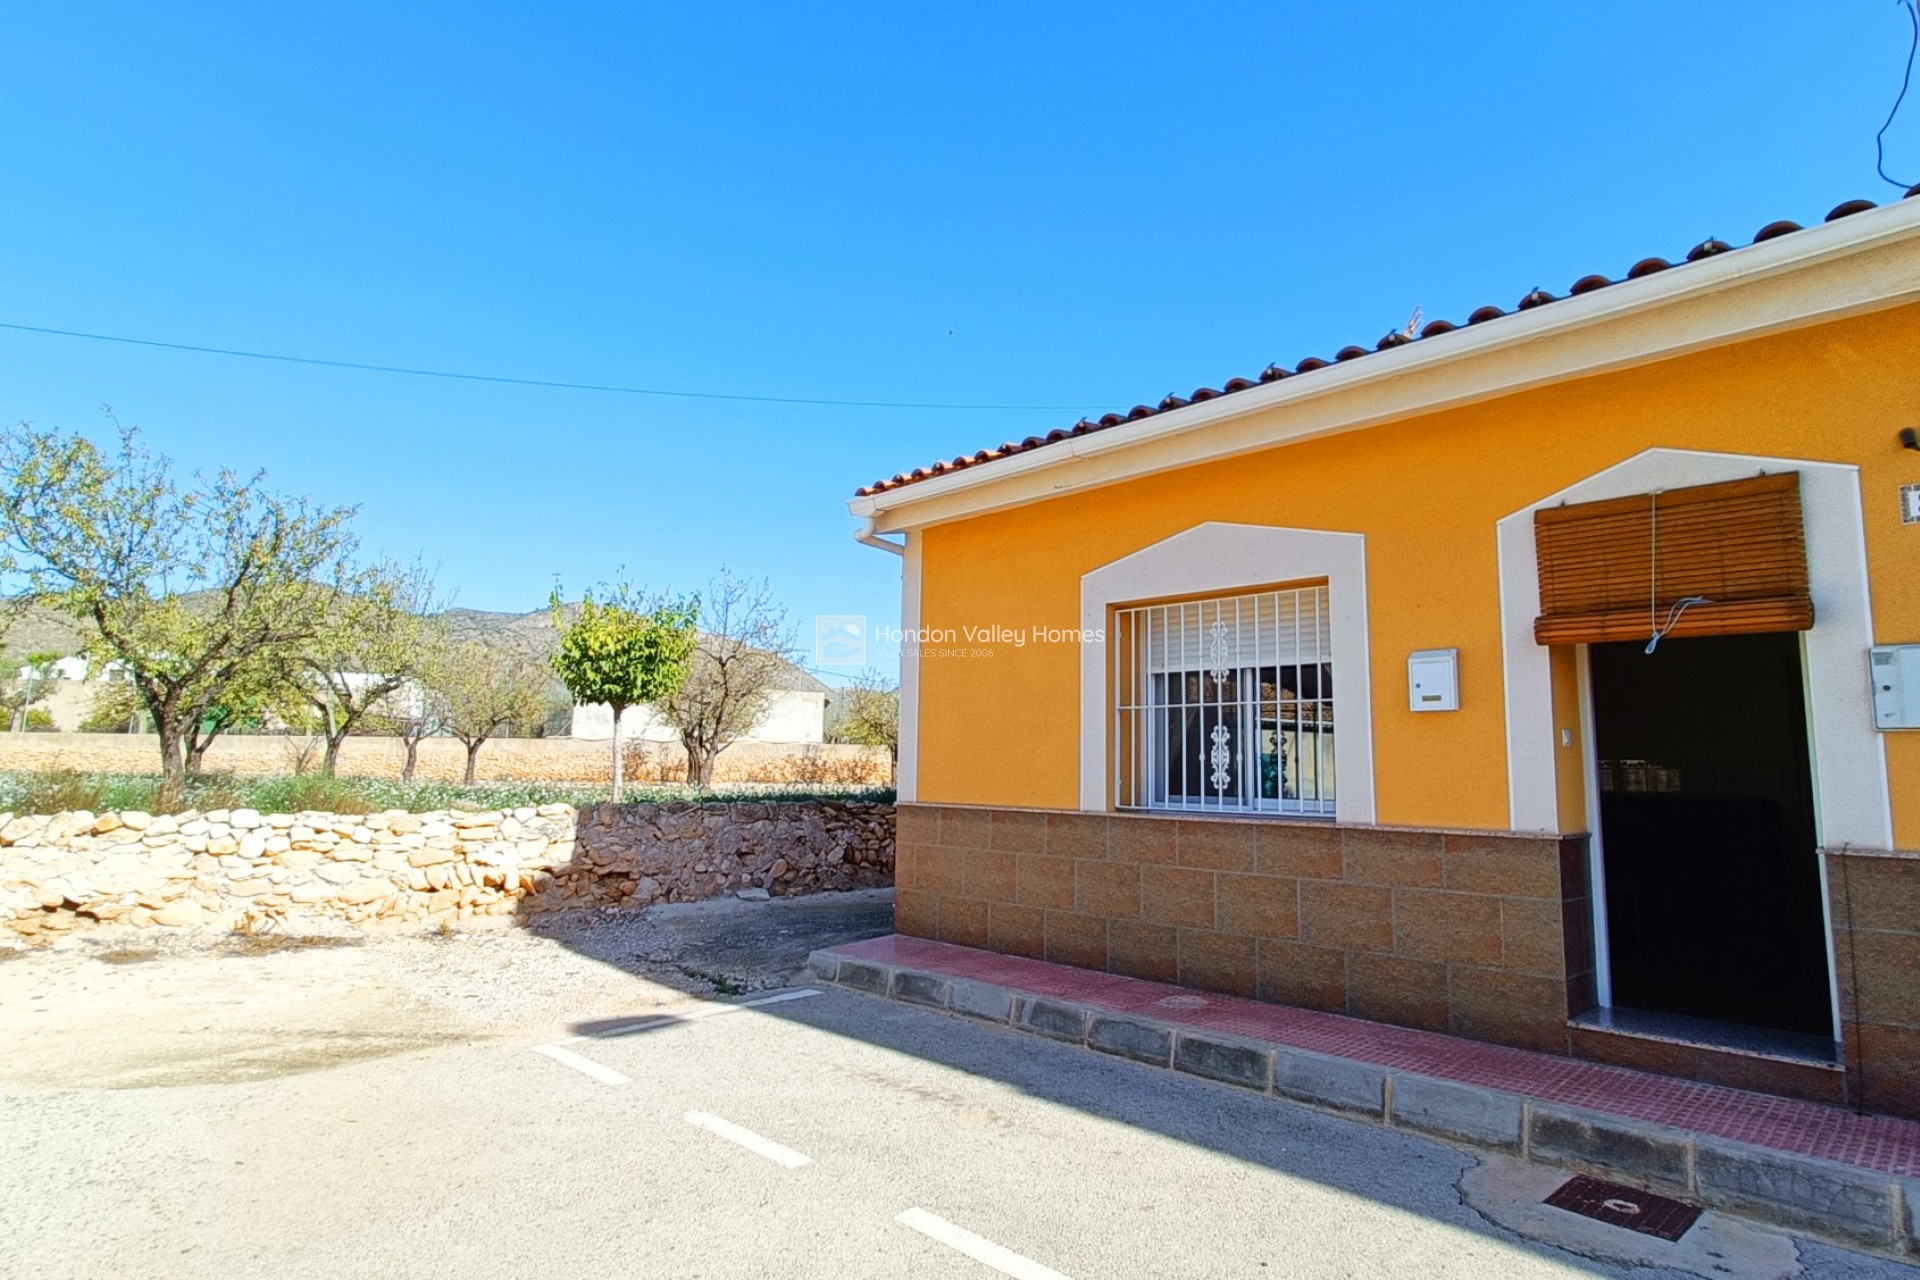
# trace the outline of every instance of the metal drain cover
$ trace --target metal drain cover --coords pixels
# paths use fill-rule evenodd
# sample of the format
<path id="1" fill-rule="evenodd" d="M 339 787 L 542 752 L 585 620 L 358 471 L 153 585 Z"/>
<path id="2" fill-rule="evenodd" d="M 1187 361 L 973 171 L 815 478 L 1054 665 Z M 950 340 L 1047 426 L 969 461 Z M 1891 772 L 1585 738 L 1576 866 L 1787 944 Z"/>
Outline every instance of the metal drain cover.
<path id="1" fill-rule="evenodd" d="M 1569 1180 L 1545 1199 L 1546 1204 L 1583 1216 L 1669 1241 L 1678 1241 L 1701 1215 L 1699 1207 L 1637 1188 L 1580 1175 Z"/>

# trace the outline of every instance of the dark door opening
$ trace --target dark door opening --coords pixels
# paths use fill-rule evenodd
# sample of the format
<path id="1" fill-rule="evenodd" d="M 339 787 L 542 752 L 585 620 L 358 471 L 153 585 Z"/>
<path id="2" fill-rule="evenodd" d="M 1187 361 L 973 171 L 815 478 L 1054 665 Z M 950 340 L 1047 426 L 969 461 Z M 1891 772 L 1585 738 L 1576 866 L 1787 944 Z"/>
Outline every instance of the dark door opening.
<path id="1" fill-rule="evenodd" d="M 1613 1005 L 1831 1038 L 1832 1023 L 1799 640 L 1794 632 L 1663 640 L 1651 656 L 1642 642 L 1593 644 L 1590 661 Z"/>

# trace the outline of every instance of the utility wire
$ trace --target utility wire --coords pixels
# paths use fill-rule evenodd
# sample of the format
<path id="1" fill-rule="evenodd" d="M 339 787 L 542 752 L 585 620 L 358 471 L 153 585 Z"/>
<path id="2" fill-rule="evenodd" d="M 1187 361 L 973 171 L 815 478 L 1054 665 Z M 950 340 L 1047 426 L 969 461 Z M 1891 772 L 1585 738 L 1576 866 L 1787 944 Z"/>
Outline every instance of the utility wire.
<path id="1" fill-rule="evenodd" d="M 1920 11 L 1916 11 L 1914 0 L 1896 0 L 1908 13 L 1912 31 L 1901 89 L 1884 123 L 1876 134 L 1876 168 L 1880 177 L 1892 185 L 1908 190 L 1913 184 L 1903 183 L 1889 176 L 1884 166 L 1885 155 L 1884 139 L 1908 93 L 1915 63 L 1916 52 L 1920 50 Z"/>
<path id="2" fill-rule="evenodd" d="M 936 403 L 790 397 L 584 383 L 406 367 L 215 347 L 0 322 L 0 329 L 110 343 L 347 370 L 551 389 L 674 398 L 810 406 L 917 410 L 1082 412 L 1088 404 L 1066 405 Z"/>

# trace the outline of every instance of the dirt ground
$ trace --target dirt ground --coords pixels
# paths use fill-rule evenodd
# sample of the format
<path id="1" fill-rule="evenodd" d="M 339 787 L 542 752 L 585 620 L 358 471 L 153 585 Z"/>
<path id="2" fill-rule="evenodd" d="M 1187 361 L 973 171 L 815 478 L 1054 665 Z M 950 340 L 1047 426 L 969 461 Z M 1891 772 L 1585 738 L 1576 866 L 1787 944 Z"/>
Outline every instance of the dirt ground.
<path id="1" fill-rule="evenodd" d="M 892 892 L 875 890 L 753 902 L 731 899 L 657 906 L 640 913 L 588 913 L 551 919 L 534 928 L 500 926 L 445 934 L 234 934 L 101 930 L 47 947 L 0 950 L 0 1095 L 255 1081 L 458 1043 L 563 1032 L 578 1020 L 664 1012 L 705 998 L 787 985 L 802 974 L 809 950 L 891 931 Z"/>

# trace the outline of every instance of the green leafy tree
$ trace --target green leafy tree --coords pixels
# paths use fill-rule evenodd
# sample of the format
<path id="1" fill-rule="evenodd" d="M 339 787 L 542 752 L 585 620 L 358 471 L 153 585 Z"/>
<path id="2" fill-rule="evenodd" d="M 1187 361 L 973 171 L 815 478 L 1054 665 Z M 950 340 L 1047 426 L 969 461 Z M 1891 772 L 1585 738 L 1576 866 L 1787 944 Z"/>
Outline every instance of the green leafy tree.
<path id="1" fill-rule="evenodd" d="M 455 647 L 440 616 L 423 617 L 417 635 L 412 676 L 391 693 L 372 705 L 363 723 L 368 732 L 394 737 L 402 749 L 401 782 L 413 782 L 417 770 L 419 745 L 426 738 L 447 733 L 445 699 L 433 685 L 445 676 Z"/>
<path id="2" fill-rule="evenodd" d="M 35 704 L 45 697 L 61 679 L 58 664 L 62 655 L 49 651 L 36 651 L 26 655 L 23 666 L 7 681 L 4 691 L 0 691 L 0 702 L 10 710 L 10 728 L 17 733 L 27 728 L 27 719 Z"/>
<path id="3" fill-rule="evenodd" d="M 277 718 L 279 709 L 291 703 L 297 692 L 292 673 L 278 655 L 268 654 L 235 675 L 220 691 L 189 716 L 184 742 L 185 768 L 188 777 L 199 776 L 204 770 L 205 755 L 215 739 L 225 731 L 259 727 L 270 718 Z"/>
<path id="4" fill-rule="evenodd" d="M 447 733 L 466 746 L 465 783 L 474 784 L 478 754 L 488 739 L 503 731 L 530 734 L 545 714 L 549 676 L 536 658 L 475 640 L 442 649 L 426 676 L 435 710 Z"/>
<path id="5" fill-rule="evenodd" d="M 162 803 L 177 803 L 184 788 L 188 732 L 236 684 L 264 667 L 291 670 L 322 632 L 329 601 L 354 588 L 352 508 L 331 508 L 266 492 L 259 474 L 244 479 L 227 470 L 177 482 L 167 460 L 148 451 L 132 430 L 122 430 L 112 453 L 77 435 L 67 436 L 21 424 L 0 434 L 0 569 L 20 578 L 41 601 L 81 621 L 90 631 L 89 656 L 123 671 L 152 722 L 162 760 Z"/>
<path id="6" fill-rule="evenodd" d="M 832 695 L 835 706 L 828 737 L 833 741 L 871 747 L 885 747 L 896 770 L 899 739 L 899 687 L 876 672 L 864 672 L 858 678 Z"/>
<path id="7" fill-rule="evenodd" d="M 569 618 L 557 587 L 549 601 L 559 642 L 550 664 L 577 703 L 608 705 L 612 712 L 612 798 L 617 804 L 622 797 L 623 775 L 620 723 L 624 710 L 637 705 L 662 703 L 678 691 L 687 678 L 696 644 L 697 600 L 642 599 L 624 583 L 606 591 L 604 600 L 586 592 L 577 611 Z"/>
<path id="8" fill-rule="evenodd" d="M 427 654 L 425 615 L 433 609 L 431 579 L 423 568 L 380 563 L 362 572 L 351 590 L 339 592 L 328 603 L 323 627 L 303 655 L 306 678 L 300 687 L 316 715 L 324 745 L 320 772 L 334 777 L 342 744 L 349 735 L 365 727 L 366 718 L 420 674 Z"/>

